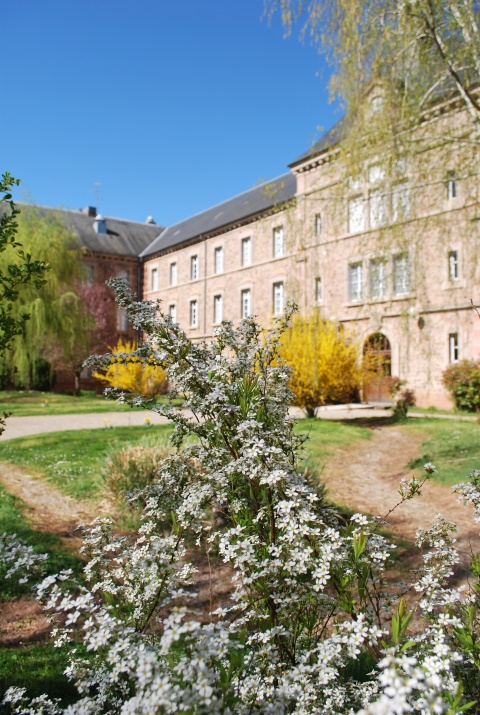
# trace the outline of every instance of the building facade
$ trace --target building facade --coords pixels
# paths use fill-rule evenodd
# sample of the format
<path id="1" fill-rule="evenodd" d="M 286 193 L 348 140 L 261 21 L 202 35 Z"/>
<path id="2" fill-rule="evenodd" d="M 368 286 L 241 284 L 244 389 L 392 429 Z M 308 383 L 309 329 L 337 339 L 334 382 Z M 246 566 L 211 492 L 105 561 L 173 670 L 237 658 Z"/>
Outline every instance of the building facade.
<path id="1" fill-rule="evenodd" d="M 274 315 L 282 313 L 286 301 L 294 298 L 303 313 L 318 309 L 324 318 L 338 321 L 359 346 L 359 353 L 370 351 L 381 357 L 381 373 L 369 388 L 369 399 L 385 399 L 388 375 L 401 377 L 414 392 L 420 406 L 449 407 L 450 401 L 441 381 L 443 369 L 459 359 L 480 357 L 480 320 L 471 305 L 480 301 L 477 251 L 480 237 L 478 162 L 466 143 L 428 142 L 421 151 L 388 164 L 372 156 L 353 180 L 346 169 L 340 149 L 343 128 L 341 122 L 306 153 L 290 164 L 288 173 L 165 229 L 142 253 L 144 298 L 162 300 L 163 306 L 193 339 L 207 339 L 223 318 L 237 322 L 247 315 L 257 315 L 261 323 L 267 326 Z M 428 117 L 418 132 L 443 137 L 443 125 L 455 123 L 461 133 L 466 113 L 453 105 Z"/>

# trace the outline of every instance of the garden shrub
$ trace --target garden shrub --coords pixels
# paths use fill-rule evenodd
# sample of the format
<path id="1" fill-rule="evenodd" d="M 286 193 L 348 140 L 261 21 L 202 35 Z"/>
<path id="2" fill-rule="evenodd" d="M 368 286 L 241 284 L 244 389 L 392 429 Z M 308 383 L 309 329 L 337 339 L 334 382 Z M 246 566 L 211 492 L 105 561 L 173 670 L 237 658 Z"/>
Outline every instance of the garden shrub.
<path id="1" fill-rule="evenodd" d="M 447 369 L 443 372 L 442 381 L 447 390 L 448 390 L 457 409 L 471 412 L 480 411 L 480 361 L 467 360 L 463 360 L 456 363 L 450 364 Z"/>
<path id="2" fill-rule="evenodd" d="M 148 438 L 144 438 L 139 444 L 122 446 L 117 444 L 113 446 L 106 458 L 102 471 L 102 476 L 106 489 L 107 494 L 117 503 L 124 502 L 126 494 L 135 490 L 142 489 L 154 482 L 163 459 L 173 451 L 166 445 L 159 444 Z"/>
<path id="3" fill-rule="evenodd" d="M 135 356 L 136 343 L 132 341 L 125 341 L 120 338 L 110 357 L 109 362 L 103 366 L 104 371 L 93 373 L 93 377 L 101 380 L 114 389 L 122 390 L 128 393 L 150 397 L 166 392 L 168 383 L 164 369 L 159 365 L 144 363 Z"/>
<path id="4" fill-rule="evenodd" d="M 415 394 L 413 390 L 405 387 L 405 382 L 397 377 L 392 377 L 389 392 L 390 396 L 395 400 L 393 407 L 393 417 L 397 420 L 404 420 L 407 416 L 409 408 L 415 406 L 416 402 Z"/>
<path id="5" fill-rule="evenodd" d="M 138 359 L 165 367 L 174 391 L 185 395 L 185 411 L 166 404 L 153 408 L 173 420 L 172 453 L 162 460 L 155 480 L 140 493 L 144 506 L 139 534 L 117 534 L 110 519 L 99 519 L 85 529 L 86 589 L 67 573 L 45 579 L 37 590 L 57 622 L 56 641 L 59 646 L 77 638 L 90 656 L 73 655 L 67 672 L 79 690 L 79 700 L 66 709 L 46 698 L 29 701 L 25 690 L 9 689 L 6 699 L 16 715 L 97 715 L 128 715 L 180 713 L 191 715 L 401 715 L 409 713 L 457 715 L 480 700 L 480 561 L 472 559 L 470 586 L 464 591 L 449 582 L 459 558 L 454 545 L 455 526 L 442 518 L 418 534 L 417 544 L 425 550 L 422 567 L 407 586 L 389 589 L 385 577 L 392 547 L 378 531 L 384 520 L 357 514 L 342 520 L 318 496 L 302 474 L 303 437 L 296 435 L 288 412 L 292 395 L 288 386 L 290 373 L 279 357 L 279 341 L 288 324 L 288 314 L 266 337 L 250 317 L 236 329 L 225 321 L 208 344 L 190 342 L 180 328 L 154 304 L 132 302 L 125 282 L 116 281 L 120 304 L 146 341 L 136 352 Z M 231 599 L 204 620 L 188 607 L 188 598 L 197 573 L 189 550 L 194 542 L 204 553 L 214 549 L 231 566 L 233 577 Z M 473 506 L 476 521 L 480 521 L 480 472 L 472 472 L 469 482 L 455 487 L 462 501 Z M 436 469 L 427 463 L 423 477 L 400 482 L 399 505 L 417 495 Z M 417 598 L 412 610 L 403 597 L 406 590 Z M 214 507 L 224 515 L 217 525 L 210 517 Z M 410 629 L 414 609 L 419 629 Z"/>

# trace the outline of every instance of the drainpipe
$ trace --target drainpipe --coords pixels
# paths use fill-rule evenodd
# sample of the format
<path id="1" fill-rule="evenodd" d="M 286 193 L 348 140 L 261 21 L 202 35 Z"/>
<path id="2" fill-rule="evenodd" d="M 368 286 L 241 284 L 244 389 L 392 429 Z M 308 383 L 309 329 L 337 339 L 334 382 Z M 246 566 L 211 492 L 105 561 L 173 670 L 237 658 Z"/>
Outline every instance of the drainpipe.
<path id="1" fill-rule="evenodd" d="M 143 285 L 144 263 L 144 259 L 139 256 L 137 264 L 137 291 L 136 289 L 137 300 L 143 300 Z M 136 332 L 136 337 L 137 343 L 141 336 L 141 332 L 137 327 Z"/>
<path id="2" fill-rule="evenodd" d="M 207 253 L 206 238 L 202 238 L 204 242 L 204 276 L 203 283 L 204 281 L 203 302 L 203 329 L 204 339 L 206 336 L 206 314 L 207 310 L 206 306 L 207 288 Z"/>

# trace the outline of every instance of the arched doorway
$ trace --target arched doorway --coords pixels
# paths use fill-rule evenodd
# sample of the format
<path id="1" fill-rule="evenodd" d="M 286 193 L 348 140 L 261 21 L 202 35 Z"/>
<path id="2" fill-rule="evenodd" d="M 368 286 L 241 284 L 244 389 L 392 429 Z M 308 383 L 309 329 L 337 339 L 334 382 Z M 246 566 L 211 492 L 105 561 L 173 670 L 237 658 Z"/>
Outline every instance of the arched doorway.
<path id="1" fill-rule="evenodd" d="M 363 351 L 364 361 L 364 365 L 368 371 L 369 377 L 364 379 L 363 398 L 366 401 L 390 402 L 392 399 L 389 393 L 391 385 L 391 346 L 389 340 L 384 334 L 378 332 L 369 336 L 365 341 Z"/>

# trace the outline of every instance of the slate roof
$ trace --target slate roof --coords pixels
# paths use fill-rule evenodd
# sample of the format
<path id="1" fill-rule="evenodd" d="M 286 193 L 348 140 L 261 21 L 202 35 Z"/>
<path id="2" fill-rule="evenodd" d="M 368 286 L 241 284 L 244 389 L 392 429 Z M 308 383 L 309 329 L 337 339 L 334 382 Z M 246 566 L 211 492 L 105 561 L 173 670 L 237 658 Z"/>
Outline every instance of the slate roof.
<path id="1" fill-rule="evenodd" d="M 308 150 L 288 165 L 294 167 L 301 163 L 313 158 L 336 145 L 344 138 L 347 127 L 346 117 L 344 116 L 329 130 Z"/>
<path id="2" fill-rule="evenodd" d="M 296 178 L 293 173 L 288 172 L 272 180 L 255 187 L 203 211 L 193 215 L 165 229 L 152 244 L 141 253 L 140 257 L 146 257 L 156 253 L 160 253 L 184 243 L 194 240 L 218 230 L 243 221 L 248 218 L 257 216 L 293 198 L 296 193 Z"/>
<path id="3" fill-rule="evenodd" d="M 69 229 L 75 234 L 81 246 L 94 253 L 98 253 L 137 257 L 148 245 L 152 243 L 163 230 L 163 226 L 132 221 L 124 219 L 104 216 L 106 222 L 107 234 L 97 234 L 94 229 L 95 217 L 87 215 L 80 210 L 59 209 L 39 206 L 33 206 L 44 215 L 52 214 L 61 218 Z M 19 209 L 26 207 L 19 202 L 16 202 Z"/>

